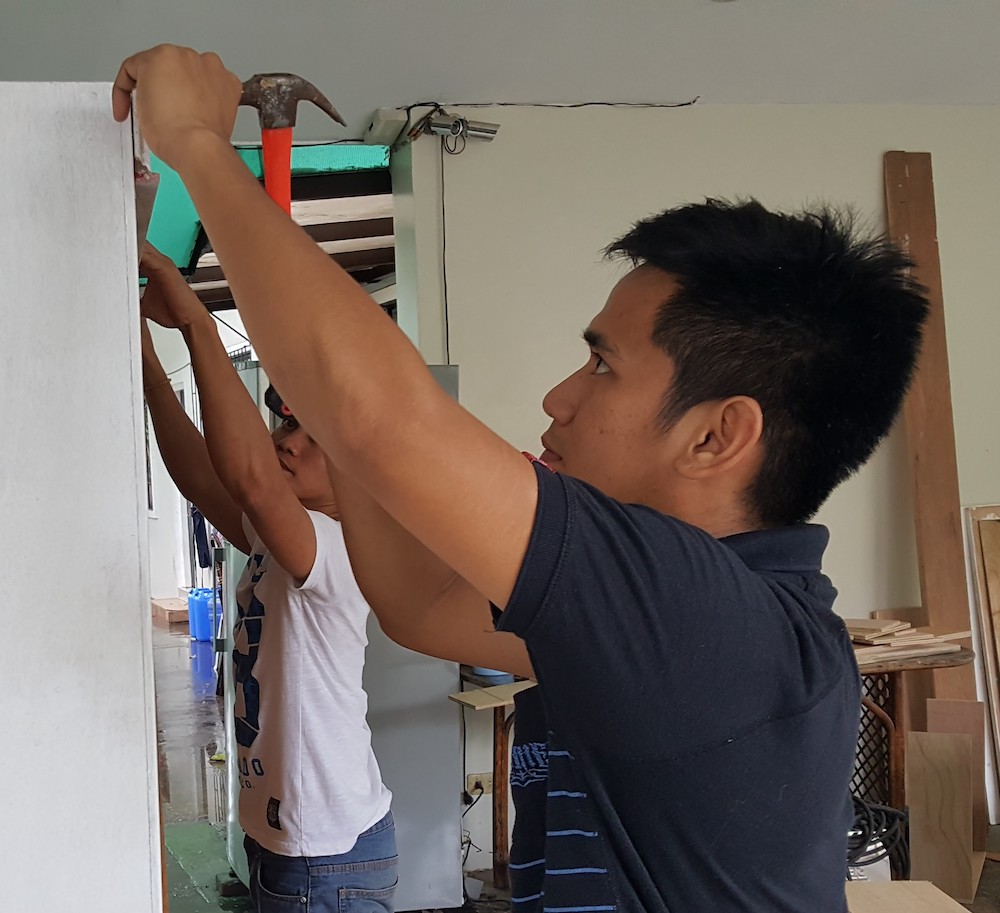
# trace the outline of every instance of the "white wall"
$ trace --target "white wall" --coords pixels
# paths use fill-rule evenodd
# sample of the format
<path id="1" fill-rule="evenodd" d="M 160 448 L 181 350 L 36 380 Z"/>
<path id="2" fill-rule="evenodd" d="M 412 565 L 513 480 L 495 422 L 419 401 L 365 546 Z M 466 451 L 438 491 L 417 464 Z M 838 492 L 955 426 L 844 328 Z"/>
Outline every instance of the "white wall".
<path id="1" fill-rule="evenodd" d="M 4 829 L 0 833 L 4 910 L 140 913 L 161 910 L 160 859 L 150 613 L 146 564 L 146 514 L 138 365 L 137 268 L 130 130 L 111 121 L 109 84 L 0 84 L 0 113 L 9 142 L 0 143 L 0 269 L 6 295 L 0 345 L 0 388 L 11 407 L 0 443 L 0 547 L 6 568 L 0 614 L 6 649 L 0 671 Z"/>
<path id="2" fill-rule="evenodd" d="M 504 108 L 469 109 L 468 117 L 502 124 L 493 143 L 470 141 L 465 153 L 444 159 L 449 345 L 452 362 L 461 365 L 461 402 L 519 448 L 535 451 L 547 421 L 540 408 L 541 395 L 586 358 L 579 332 L 599 309 L 622 268 L 601 262 L 600 250 L 636 219 L 684 201 L 753 195 L 769 206 L 793 209 L 819 200 L 854 204 L 880 230 L 883 226 L 882 154 L 889 149 L 932 152 L 947 322 L 962 504 L 1000 502 L 1000 424 L 992 416 L 992 356 L 1000 330 L 993 266 L 1000 243 L 1000 109 L 987 107 L 697 106 L 672 110 Z M 824 566 L 841 592 L 836 608 L 844 615 L 862 615 L 878 608 L 916 604 L 919 599 L 905 443 L 896 431 L 868 465 L 833 495 L 817 518 L 831 528 L 832 540 Z M 421 138 L 411 177 L 419 219 L 441 221 L 436 140 Z M 469 772 L 489 770 L 489 727 L 469 713 L 470 730 L 466 763 Z M 489 848 L 489 819 L 476 809 L 467 818 L 477 845 Z"/>

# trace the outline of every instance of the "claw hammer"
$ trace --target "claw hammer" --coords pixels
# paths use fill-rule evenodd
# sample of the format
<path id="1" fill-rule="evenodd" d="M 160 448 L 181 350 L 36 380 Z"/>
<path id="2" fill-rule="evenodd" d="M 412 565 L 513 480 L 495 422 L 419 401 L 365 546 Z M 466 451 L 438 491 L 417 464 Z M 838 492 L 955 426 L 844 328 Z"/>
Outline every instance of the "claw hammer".
<path id="1" fill-rule="evenodd" d="M 285 73 L 256 74 L 244 83 L 240 104 L 257 108 L 262 134 L 262 149 L 264 184 L 268 195 L 289 214 L 291 207 L 291 166 L 292 132 L 296 118 L 298 101 L 310 101 L 339 123 L 345 125 L 344 120 L 325 96 L 308 81 L 297 75 Z"/>

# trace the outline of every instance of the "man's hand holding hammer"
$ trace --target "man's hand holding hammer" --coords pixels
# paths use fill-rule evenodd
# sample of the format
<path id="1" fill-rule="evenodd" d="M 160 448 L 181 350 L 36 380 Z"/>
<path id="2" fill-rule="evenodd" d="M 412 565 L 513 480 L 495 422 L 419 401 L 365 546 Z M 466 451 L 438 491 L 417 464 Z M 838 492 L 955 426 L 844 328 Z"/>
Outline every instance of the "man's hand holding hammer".
<path id="1" fill-rule="evenodd" d="M 167 45 L 161 45 L 126 59 L 115 78 L 113 93 L 113 112 L 116 120 L 124 121 L 130 112 L 131 94 L 134 90 L 136 111 L 146 142 L 159 157 L 176 170 L 181 171 L 183 155 L 200 139 L 206 137 L 221 139 L 228 146 L 242 92 L 242 85 L 238 77 L 226 69 L 218 55 Z"/>

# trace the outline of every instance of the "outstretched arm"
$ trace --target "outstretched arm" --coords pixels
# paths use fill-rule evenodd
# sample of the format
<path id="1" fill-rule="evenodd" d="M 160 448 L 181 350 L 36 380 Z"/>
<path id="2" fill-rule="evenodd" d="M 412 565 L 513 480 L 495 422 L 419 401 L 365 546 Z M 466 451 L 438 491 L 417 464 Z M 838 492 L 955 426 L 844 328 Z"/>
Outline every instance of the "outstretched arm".
<path id="1" fill-rule="evenodd" d="M 524 642 L 510 633 L 495 632 L 488 600 L 403 528 L 359 485 L 330 466 L 331 478 L 338 497 L 338 505 L 351 564 L 360 587 L 386 635 L 406 648 L 443 659 L 509 672 L 527 678 L 535 677 Z"/>
<path id="2" fill-rule="evenodd" d="M 204 515 L 228 540 L 245 553 L 250 551 L 241 522 L 242 511 L 219 479 L 211 462 L 204 439 L 182 407 L 156 354 L 145 317 L 140 317 L 144 391 L 159 450 L 169 475 L 183 496 L 197 507 Z"/>
<path id="3" fill-rule="evenodd" d="M 520 454 L 452 400 L 437 386 L 414 347 L 364 292 L 268 199 L 228 142 L 242 86 L 215 55 L 162 46 L 125 61 L 116 79 L 114 94 L 116 117 L 127 117 L 129 91 L 136 90 L 136 108 L 148 145 L 181 174 L 222 263 L 258 354 L 291 409 L 339 468 L 371 493 L 388 513 L 474 588 L 500 607 L 505 606 L 515 583 L 529 539 L 538 495 L 534 472 Z"/>
<path id="4" fill-rule="evenodd" d="M 143 313 L 161 324 L 181 330 L 188 347 L 199 392 L 207 453 L 215 474 L 234 506 L 248 516 L 254 528 L 277 562 L 297 580 L 305 580 L 315 562 L 316 540 L 312 522 L 285 480 L 272 440 L 257 408 L 237 374 L 216 330 L 215 322 L 168 258 L 148 246 L 141 265 L 150 282 L 142 300 Z M 235 518 L 242 534 L 241 515 Z"/>

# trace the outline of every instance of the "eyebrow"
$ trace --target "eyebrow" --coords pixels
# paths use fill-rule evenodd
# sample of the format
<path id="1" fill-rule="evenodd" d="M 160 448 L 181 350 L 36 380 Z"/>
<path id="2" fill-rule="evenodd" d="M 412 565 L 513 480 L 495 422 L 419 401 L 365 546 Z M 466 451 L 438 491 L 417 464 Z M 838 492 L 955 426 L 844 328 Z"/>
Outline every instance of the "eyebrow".
<path id="1" fill-rule="evenodd" d="M 598 331 L 588 327 L 581 334 L 583 339 L 591 349 L 610 354 L 616 357 L 620 357 L 618 350 L 608 341 L 607 337 Z"/>

